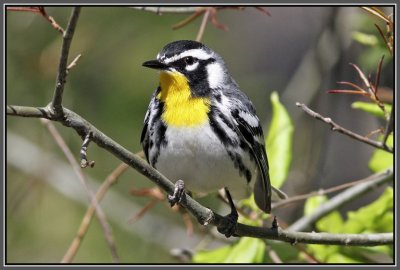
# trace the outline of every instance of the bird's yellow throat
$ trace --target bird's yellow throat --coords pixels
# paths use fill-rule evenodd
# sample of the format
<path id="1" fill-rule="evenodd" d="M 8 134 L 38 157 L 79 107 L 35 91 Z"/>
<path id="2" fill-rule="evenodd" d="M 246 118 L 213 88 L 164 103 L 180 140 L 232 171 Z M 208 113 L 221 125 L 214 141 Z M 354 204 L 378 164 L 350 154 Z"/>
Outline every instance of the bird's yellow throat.
<path id="1" fill-rule="evenodd" d="M 157 96 L 158 99 L 164 102 L 164 111 L 162 115 L 163 120 L 169 125 L 173 126 L 190 127 L 203 124 L 207 121 L 208 117 L 207 115 L 210 109 L 210 102 L 209 98 L 196 97 L 192 97 L 189 84 L 185 76 L 178 72 L 160 72 L 160 84 L 161 90 Z"/>

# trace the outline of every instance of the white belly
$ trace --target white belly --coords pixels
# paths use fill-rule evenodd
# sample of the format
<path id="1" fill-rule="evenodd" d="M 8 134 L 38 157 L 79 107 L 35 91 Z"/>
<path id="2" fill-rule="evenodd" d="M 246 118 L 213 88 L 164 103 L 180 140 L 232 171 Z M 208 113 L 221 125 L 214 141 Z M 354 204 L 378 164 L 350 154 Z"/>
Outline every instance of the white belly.
<path id="1" fill-rule="evenodd" d="M 250 159 L 247 153 L 242 158 L 243 164 L 250 169 L 253 178 L 249 185 L 244 175 L 239 176 L 239 170 L 235 167 L 224 146 L 212 131 L 210 125 L 207 123 L 198 127 L 168 127 L 165 135 L 168 142 L 168 146 L 163 146 L 156 164 L 156 168 L 173 182 L 181 178 L 185 183 L 185 189 L 201 195 L 207 193 L 214 192 L 223 187 L 227 187 L 232 195 L 233 199 L 241 199 L 247 197 L 251 194 L 252 187 L 255 181 L 255 165 Z"/>

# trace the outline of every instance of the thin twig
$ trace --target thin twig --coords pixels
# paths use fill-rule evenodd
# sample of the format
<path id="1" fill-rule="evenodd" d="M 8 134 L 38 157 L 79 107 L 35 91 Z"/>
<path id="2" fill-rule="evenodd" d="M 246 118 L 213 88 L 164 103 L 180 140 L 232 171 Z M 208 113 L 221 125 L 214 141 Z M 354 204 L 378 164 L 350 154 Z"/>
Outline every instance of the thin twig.
<path id="1" fill-rule="evenodd" d="M 74 59 L 67 67 L 67 73 L 74 67 L 76 66 L 77 62 L 80 58 L 82 55 L 80 54 L 78 54 Z"/>
<path id="2" fill-rule="evenodd" d="M 85 214 L 81 222 L 80 226 L 76 235 L 63 258 L 62 263 L 71 262 L 75 256 L 81 244 L 83 238 L 87 232 L 93 216 L 95 212 L 95 208 L 98 203 L 103 199 L 105 195 L 108 190 L 129 167 L 126 163 L 122 163 L 107 177 L 96 193 L 95 197 L 92 201 Z"/>
<path id="3" fill-rule="evenodd" d="M 86 179 L 81 170 L 78 163 L 62 137 L 56 128 L 53 123 L 48 120 L 43 119 L 42 121 L 48 129 L 50 133 L 64 154 L 71 165 L 75 173 L 85 188 L 87 194 L 90 200 L 95 202 L 95 212 L 103 230 L 106 239 L 108 244 L 111 251 L 112 257 L 114 262 L 119 262 L 119 258 L 112 233 L 112 230 L 102 209 L 95 198 L 92 191 L 89 186 Z M 69 263 L 72 261 L 73 257 L 64 257 L 62 263 Z"/>
<path id="4" fill-rule="evenodd" d="M 367 144 L 379 149 L 381 149 L 390 153 L 393 153 L 393 148 L 389 147 L 386 145 L 384 145 L 380 142 L 372 140 L 349 130 L 344 128 L 336 123 L 330 118 L 321 116 L 319 113 L 317 113 L 309 108 L 304 104 L 297 102 L 296 105 L 297 106 L 303 109 L 306 113 L 315 118 L 322 121 L 323 122 L 329 124 L 331 127 L 332 131 L 337 131 L 341 133 L 359 141 Z"/>
<path id="5" fill-rule="evenodd" d="M 200 42 L 203 36 L 205 28 L 207 24 L 210 13 L 210 11 L 209 9 L 205 11 L 200 27 L 198 33 L 196 37 L 196 41 Z"/>
<path id="6" fill-rule="evenodd" d="M 202 9 L 202 7 L 158 7 L 140 6 L 134 6 L 129 8 L 155 13 L 158 15 L 160 15 L 163 13 L 190 13 L 198 11 L 200 9 Z"/>
<path id="7" fill-rule="evenodd" d="M 79 7 L 74 7 L 72 11 L 71 16 L 69 20 L 67 28 L 63 35 L 63 40 L 60 57 L 57 77 L 56 81 L 56 85 L 53 97 L 51 104 L 52 109 L 54 110 L 54 114 L 59 117 L 62 117 L 63 110 L 62 109 L 62 100 L 64 87 L 66 80 L 67 73 L 68 57 L 71 43 L 72 39 L 80 12 L 81 8 Z"/>
<path id="8" fill-rule="evenodd" d="M 388 120 L 387 121 L 384 135 L 383 139 L 382 144 L 384 147 L 390 147 L 387 144 L 387 140 L 390 134 L 393 130 L 394 120 L 394 108 L 392 107 L 390 116 Z"/>
<path id="9" fill-rule="evenodd" d="M 154 198 L 148 202 L 141 210 L 133 215 L 128 221 L 129 223 L 133 223 L 137 221 L 143 217 L 145 213 L 146 213 L 158 203 L 159 201 L 160 200 Z"/>
<path id="10" fill-rule="evenodd" d="M 393 181 L 393 170 L 387 170 L 387 171 L 375 174 L 368 177 L 367 179 L 372 179 L 372 180 L 349 188 L 335 196 L 328 201 L 319 206 L 314 212 L 313 214 L 305 216 L 301 218 L 291 225 L 287 230 L 296 231 L 301 231 L 306 230 L 309 226 L 315 222 L 333 211 L 337 209 L 346 203 L 357 198 L 370 190 L 374 189 L 383 184 Z"/>
<path id="11" fill-rule="evenodd" d="M 7 7 L 7 11 L 21 11 L 30 12 L 34 13 L 39 14 L 50 23 L 53 28 L 62 34 L 64 34 L 64 30 L 54 19 L 54 18 L 48 15 L 44 7 L 29 7 L 23 6 L 21 7 Z"/>
<path id="12" fill-rule="evenodd" d="M 201 9 L 200 9 L 195 12 L 188 17 L 181 21 L 173 25 L 172 28 L 174 30 L 176 30 L 183 27 L 187 25 L 193 21 L 198 17 L 202 14 L 201 13 L 205 12 L 205 9 L 203 8 Z"/>
<path id="13" fill-rule="evenodd" d="M 280 208 L 299 201 L 305 200 L 311 197 L 324 195 L 341 190 L 346 188 L 366 182 L 372 181 L 375 179 L 370 177 L 369 177 L 361 179 L 336 186 L 326 189 L 322 189 L 305 194 L 294 196 L 289 198 L 285 200 L 278 201 L 272 204 L 272 209 L 275 209 Z"/>
<path id="14" fill-rule="evenodd" d="M 274 250 L 269 246 L 267 246 L 267 251 L 268 255 L 272 261 L 273 263 L 278 264 L 282 264 L 283 262 L 275 250 Z"/>

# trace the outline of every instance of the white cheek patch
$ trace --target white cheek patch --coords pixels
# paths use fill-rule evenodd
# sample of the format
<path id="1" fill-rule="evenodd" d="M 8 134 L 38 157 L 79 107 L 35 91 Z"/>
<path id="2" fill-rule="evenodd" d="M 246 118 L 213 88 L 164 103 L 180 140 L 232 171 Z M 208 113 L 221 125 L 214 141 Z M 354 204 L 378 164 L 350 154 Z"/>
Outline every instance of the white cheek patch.
<path id="1" fill-rule="evenodd" d="M 240 117 L 246 121 L 250 126 L 254 128 L 259 126 L 259 121 L 257 117 L 253 115 L 243 111 L 240 111 L 239 113 L 239 117 Z"/>
<path id="2" fill-rule="evenodd" d="M 223 69 L 219 63 L 213 63 L 208 65 L 207 64 L 206 70 L 207 68 L 208 78 L 208 82 L 210 87 L 213 88 L 217 88 L 223 85 L 223 84 L 225 80 L 225 74 Z"/>
<path id="3" fill-rule="evenodd" d="M 197 62 L 195 63 L 194 63 L 185 67 L 186 70 L 189 71 L 193 71 L 194 70 L 198 67 L 199 63 Z"/>

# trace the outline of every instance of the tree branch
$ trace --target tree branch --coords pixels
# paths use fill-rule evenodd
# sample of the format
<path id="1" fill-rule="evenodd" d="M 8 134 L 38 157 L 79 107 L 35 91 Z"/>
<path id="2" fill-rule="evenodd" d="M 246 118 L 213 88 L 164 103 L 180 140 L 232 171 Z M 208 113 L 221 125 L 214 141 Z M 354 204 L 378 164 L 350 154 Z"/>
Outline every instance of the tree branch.
<path id="1" fill-rule="evenodd" d="M 158 15 L 160 15 L 163 13 L 191 13 L 196 12 L 204 8 L 202 7 L 158 7 L 140 6 L 134 6 L 129 8 L 155 13 Z"/>
<path id="2" fill-rule="evenodd" d="M 393 233 L 367 234 L 342 234 L 314 233 L 294 232 L 286 230 L 250 226 L 239 223 L 235 231 L 235 235 L 278 240 L 293 243 L 333 244 L 338 245 L 358 245 L 369 246 L 389 244 L 393 243 Z M 159 172 L 152 167 L 144 160 L 130 152 L 100 131 L 86 120 L 77 114 L 63 107 L 64 119 L 55 118 L 50 120 L 61 122 L 64 125 L 72 128 L 82 137 L 90 132 L 92 135 L 91 140 L 99 146 L 105 149 L 149 179 L 169 194 L 173 192 L 174 188 L 174 184 Z M 184 207 L 196 218 L 200 224 L 205 225 L 211 224 L 220 228 L 224 228 L 229 222 L 226 218 L 199 204 L 196 200 L 185 194 L 180 203 Z M 7 115 L 18 115 L 14 110 L 11 114 L 7 109 Z M 21 109 L 26 107 L 17 107 Z M 31 110 L 29 107 L 25 110 Z"/>
<path id="3" fill-rule="evenodd" d="M 337 209 L 346 203 L 357 198 L 368 191 L 377 187 L 392 180 L 393 180 L 393 170 L 388 170 L 383 172 L 372 175 L 365 179 L 371 179 L 371 181 L 365 182 L 347 189 L 332 198 L 328 201 L 324 203 L 317 208 L 312 215 L 305 216 L 301 218 L 290 226 L 287 230 L 295 231 L 299 231 L 306 230 L 309 226 L 315 222 L 328 214 L 333 211 Z"/>
<path id="4" fill-rule="evenodd" d="M 50 119 L 52 118 L 52 114 L 49 109 L 50 108 L 42 107 L 33 107 L 21 106 L 7 105 L 6 111 L 7 115 L 26 117 L 43 118 Z"/>
<path id="5" fill-rule="evenodd" d="M 300 107 L 302 109 L 308 114 L 313 117 L 321 121 L 330 125 L 332 130 L 333 131 L 337 131 L 350 137 L 354 139 L 362 142 L 372 146 L 379 149 L 386 151 L 390 153 L 393 153 L 393 149 L 385 144 L 370 139 L 346 129 L 334 122 L 331 118 L 325 117 L 307 107 L 306 105 L 302 103 L 296 102 L 296 106 Z"/>
<path id="6" fill-rule="evenodd" d="M 68 60 L 69 51 L 72 39 L 80 12 L 81 7 L 74 7 L 66 30 L 63 35 L 63 40 L 59 64 L 58 73 L 56 81 L 56 85 L 51 106 L 55 114 L 59 117 L 61 117 L 63 112 L 62 107 L 62 98 L 64 87 L 66 81 Z"/>
<path id="7" fill-rule="evenodd" d="M 329 188 L 325 189 L 321 189 L 306 194 L 298 195 L 290 197 L 287 199 L 275 202 L 272 205 L 272 209 L 275 209 L 280 208 L 293 203 L 300 201 L 305 200 L 311 197 L 324 195 L 327 194 L 334 192 L 353 186 L 363 183 L 375 180 L 374 178 L 368 177 L 358 180 L 357 180 L 339 185 Z"/>

